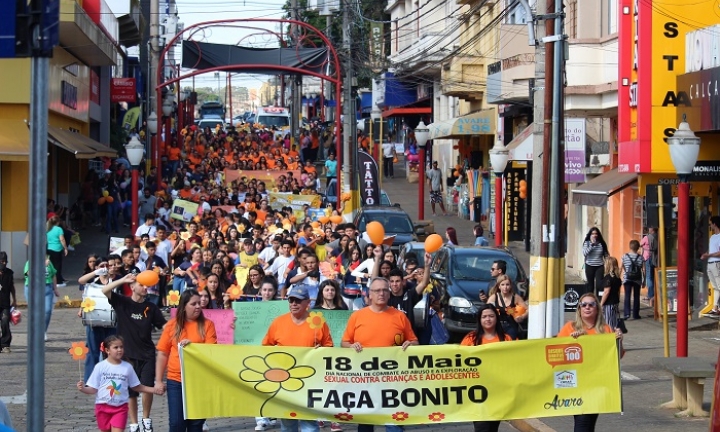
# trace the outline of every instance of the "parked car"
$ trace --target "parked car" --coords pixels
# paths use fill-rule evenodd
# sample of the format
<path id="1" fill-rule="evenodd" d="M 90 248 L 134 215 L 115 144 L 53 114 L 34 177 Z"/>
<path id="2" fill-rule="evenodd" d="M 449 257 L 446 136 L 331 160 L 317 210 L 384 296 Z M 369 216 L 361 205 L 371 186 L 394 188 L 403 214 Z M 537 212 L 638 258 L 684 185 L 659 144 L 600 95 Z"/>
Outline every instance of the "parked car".
<path id="1" fill-rule="evenodd" d="M 204 118 L 199 121 L 198 126 L 199 129 L 204 130 L 205 127 L 209 127 L 212 132 L 215 133 L 217 125 L 220 125 L 221 129 L 225 131 L 225 124 L 223 119 L 219 118 Z"/>
<path id="2" fill-rule="evenodd" d="M 398 253 L 401 246 L 412 241 L 417 241 L 417 235 L 415 231 L 414 225 L 409 215 L 398 206 L 365 206 L 356 215 L 353 222 L 360 232 L 364 232 L 367 223 L 374 221 L 380 222 L 384 227 L 386 236 L 395 234 L 395 238 L 391 247 L 394 253 Z"/>
<path id="3" fill-rule="evenodd" d="M 402 268 L 404 265 L 406 260 L 406 256 L 410 253 L 414 253 L 416 255 L 418 263 L 418 267 L 423 268 L 430 263 L 425 263 L 425 259 L 424 257 L 425 253 L 424 242 L 418 241 L 414 241 L 403 244 L 400 248 L 398 256 L 397 261 L 398 266 Z"/>
<path id="4" fill-rule="evenodd" d="M 516 290 L 526 300 L 528 293 L 528 278 L 521 264 L 508 249 L 491 247 L 470 246 L 466 247 L 445 245 L 434 255 L 431 265 L 431 278 L 435 285 L 440 291 L 442 298 L 441 302 L 444 312 L 444 320 L 445 326 L 450 333 L 463 335 L 476 328 L 478 308 L 482 303 L 479 298 L 480 289 L 488 293 L 491 281 L 490 270 L 493 262 L 497 260 L 504 260 L 507 264 L 507 274 L 513 282 Z"/>

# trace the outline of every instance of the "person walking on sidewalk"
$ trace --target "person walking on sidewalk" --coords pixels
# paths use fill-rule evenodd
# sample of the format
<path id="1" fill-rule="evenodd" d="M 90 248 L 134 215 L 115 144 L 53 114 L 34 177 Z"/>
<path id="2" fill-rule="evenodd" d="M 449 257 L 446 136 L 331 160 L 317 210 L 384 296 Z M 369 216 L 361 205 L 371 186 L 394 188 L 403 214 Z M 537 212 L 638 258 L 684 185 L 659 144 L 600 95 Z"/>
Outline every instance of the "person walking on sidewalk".
<path id="1" fill-rule="evenodd" d="M 707 268 L 707 272 L 709 280 L 713 287 L 715 304 L 713 308 L 709 313 L 713 315 L 720 315 L 720 216 L 714 216 L 710 218 L 710 227 L 713 233 L 710 239 L 708 252 L 704 253 L 700 258 L 704 260 L 707 259 L 708 263 Z"/>
<path id="2" fill-rule="evenodd" d="M 607 246 L 598 227 L 592 227 L 588 232 L 584 240 L 582 248 L 584 258 L 584 266 L 586 278 L 586 292 L 595 293 L 597 296 L 602 288 L 601 283 L 604 276 L 604 258 L 609 255 Z"/>
<path id="3" fill-rule="evenodd" d="M 642 239 L 640 243 L 643 251 L 642 255 L 645 262 L 645 283 L 647 287 L 647 299 L 652 307 L 654 303 L 654 271 L 657 261 L 658 246 L 656 228 L 652 227 L 648 227 L 648 232 Z"/>
<path id="4" fill-rule="evenodd" d="M 642 255 L 638 254 L 640 247 L 640 243 L 636 240 L 631 240 L 629 244 L 630 251 L 622 256 L 624 296 L 624 319 L 629 319 L 631 315 L 630 302 L 631 293 L 633 298 L 632 315 L 632 319 L 640 319 L 640 289 L 642 285 L 643 277 L 643 270 L 644 264 Z"/>
<path id="5" fill-rule="evenodd" d="M 387 138 L 382 144 L 383 160 L 383 171 L 385 179 L 394 178 L 394 159 L 396 156 L 395 151 L 394 144 L 390 142 Z"/>
<path id="6" fill-rule="evenodd" d="M 68 248 L 66 239 L 64 235 L 64 231 L 60 225 L 60 220 L 57 216 L 53 215 L 47 220 L 47 253 L 57 273 L 57 283 L 58 287 L 65 287 L 66 283 L 62 273 L 62 267 L 63 257 L 68 255 Z"/>
<path id="7" fill-rule="evenodd" d="M 12 336 L 10 328 L 11 309 L 17 307 L 16 292 L 13 280 L 14 276 L 14 271 L 7 267 L 8 260 L 6 251 L 0 251 L 0 353 L 11 353 L 11 348 Z"/>
<path id="8" fill-rule="evenodd" d="M 57 284 L 57 272 L 49 257 L 46 257 L 45 266 L 45 279 L 43 291 L 44 295 L 45 321 L 45 341 L 47 341 L 47 332 L 51 318 L 55 302 L 55 297 L 59 297 L 60 295 Z M 29 261 L 27 261 L 24 268 L 24 290 L 25 298 L 29 300 L 30 281 L 29 278 Z"/>
<path id="9" fill-rule="evenodd" d="M 427 181 L 430 186 L 430 200 L 433 216 L 436 216 L 436 212 L 435 207 L 438 202 L 444 215 L 447 216 L 447 212 L 444 205 L 443 196 L 442 172 L 438 167 L 438 162 L 433 160 L 432 168 L 426 173 Z"/>

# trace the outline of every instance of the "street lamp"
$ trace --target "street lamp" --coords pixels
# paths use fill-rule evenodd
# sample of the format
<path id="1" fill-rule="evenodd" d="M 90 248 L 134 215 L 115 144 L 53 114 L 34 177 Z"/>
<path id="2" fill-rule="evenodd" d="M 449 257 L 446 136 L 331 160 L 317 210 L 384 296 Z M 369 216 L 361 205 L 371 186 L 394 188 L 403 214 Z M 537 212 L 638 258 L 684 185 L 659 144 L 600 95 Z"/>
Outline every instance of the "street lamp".
<path id="1" fill-rule="evenodd" d="M 677 284 L 677 341 L 676 345 L 677 357 L 688 357 L 688 319 L 690 264 L 689 260 L 690 238 L 690 186 L 688 181 L 698 158 L 701 139 L 694 134 L 684 116 L 682 121 L 672 137 L 667 138 L 671 159 L 680 180 L 678 187 L 678 261 Z M 662 307 L 668 307 L 664 303 Z"/>
<path id="2" fill-rule="evenodd" d="M 502 177 L 504 172 L 509 158 L 509 151 L 503 144 L 499 138 L 493 147 L 489 152 L 491 166 L 496 176 L 495 181 L 495 239 L 496 247 L 502 246 L 503 231 L 502 206 L 503 208 Z"/>
<path id="3" fill-rule="evenodd" d="M 143 157 L 144 147 L 137 138 L 136 136 L 133 136 L 129 143 L 125 145 L 126 154 L 132 168 L 131 189 L 131 201 L 132 205 L 131 210 L 131 234 L 134 235 L 137 229 L 139 216 L 138 213 L 138 169 Z"/>
<path id="4" fill-rule="evenodd" d="M 419 185 L 418 190 L 418 220 L 424 220 L 424 195 L 425 173 L 425 147 L 429 137 L 430 131 L 428 126 L 421 120 L 415 129 L 415 137 L 419 150 L 419 166 L 418 181 Z"/>
<path id="5" fill-rule="evenodd" d="M 163 102 L 162 107 L 162 111 L 163 115 L 167 117 L 171 115 L 173 110 L 173 103 L 167 97 Z"/>
<path id="6" fill-rule="evenodd" d="M 152 152 L 153 148 L 157 149 L 158 144 L 156 135 L 158 130 L 158 120 L 157 115 L 153 110 L 147 119 L 147 128 L 150 135 L 151 149 L 148 155 L 154 154 Z M 160 187 L 162 178 L 161 173 L 160 167 L 156 165 L 156 180 L 157 190 L 161 190 Z"/>

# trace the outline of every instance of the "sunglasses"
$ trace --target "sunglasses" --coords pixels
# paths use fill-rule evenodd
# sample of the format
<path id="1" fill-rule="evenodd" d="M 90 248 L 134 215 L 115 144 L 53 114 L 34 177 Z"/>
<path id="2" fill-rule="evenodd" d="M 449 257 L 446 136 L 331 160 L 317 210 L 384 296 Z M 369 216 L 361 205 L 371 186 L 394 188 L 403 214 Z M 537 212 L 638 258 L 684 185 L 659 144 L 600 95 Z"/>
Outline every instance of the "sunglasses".
<path id="1" fill-rule="evenodd" d="M 290 297 L 289 299 L 288 297 L 288 302 L 292 304 L 292 303 L 297 304 L 302 303 L 304 300 L 292 297 Z"/>
<path id="2" fill-rule="evenodd" d="M 593 301 L 594 302 L 582 302 L 580 303 L 580 307 L 585 308 L 595 308 L 597 305 L 597 303 Z"/>

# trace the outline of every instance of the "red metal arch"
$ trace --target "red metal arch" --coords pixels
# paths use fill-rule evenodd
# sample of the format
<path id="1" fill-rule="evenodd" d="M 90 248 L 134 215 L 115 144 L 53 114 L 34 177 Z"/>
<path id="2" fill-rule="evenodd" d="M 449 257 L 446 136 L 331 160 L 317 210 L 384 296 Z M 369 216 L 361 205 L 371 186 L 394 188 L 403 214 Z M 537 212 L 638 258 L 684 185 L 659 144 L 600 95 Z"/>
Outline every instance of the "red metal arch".
<path id="1" fill-rule="evenodd" d="M 335 84 L 336 90 L 335 98 L 336 102 L 336 122 L 335 131 L 337 166 L 336 173 L 340 171 L 344 157 L 341 153 L 342 144 L 341 131 L 341 118 L 342 108 L 340 104 L 342 89 L 342 83 L 341 66 L 337 52 L 328 38 L 321 31 L 307 23 L 301 21 L 285 19 L 257 18 L 249 19 L 233 19 L 217 20 L 198 23 L 185 28 L 166 44 L 160 55 L 160 59 L 156 73 L 157 78 L 156 95 L 156 111 L 160 116 L 162 112 L 162 88 L 188 78 L 205 73 L 219 71 L 261 68 L 294 74 L 310 75 Z M 298 68 L 274 65 L 231 65 L 213 68 L 196 70 L 189 73 L 165 80 L 162 73 L 164 63 L 168 52 L 182 36 L 189 33 L 191 37 L 201 30 L 210 27 L 229 27 L 246 28 L 256 30 L 261 29 L 276 35 L 273 31 L 260 28 L 249 25 L 228 25 L 232 23 L 278 23 L 295 25 L 307 32 L 306 35 L 314 33 L 328 48 L 329 57 L 328 61 L 334 65 L 335 76 L 322 73 L 317 73 Z M 157 133 L 156 144 L 154 152 L 158 186 L 162 183 L 162 172 L 160 151 L 163 134 Z M 337 196 L 337 209 L 341 207 L 341 183 L 338 176 L 336 196 Z M 170 137 L 165 135 L 165 141 L 170 141 Z"/>

